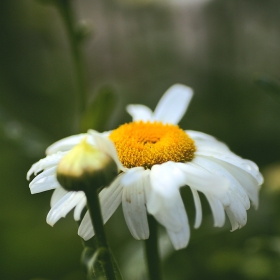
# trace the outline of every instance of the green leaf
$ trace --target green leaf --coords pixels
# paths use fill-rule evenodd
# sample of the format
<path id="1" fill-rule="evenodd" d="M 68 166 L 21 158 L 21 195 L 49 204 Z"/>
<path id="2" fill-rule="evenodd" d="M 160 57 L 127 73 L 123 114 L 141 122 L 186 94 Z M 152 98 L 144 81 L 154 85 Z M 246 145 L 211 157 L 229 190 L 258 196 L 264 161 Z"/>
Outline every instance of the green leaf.
<path id="1" fill-rule="evenodd" d="M 93 129 L 99 131 L 104 131 L 107 123 L 111 116 L 111 114 L 116 104 L 117 100 L 117 96 L 111 87 L 107 86 L 103 86 L 98 92 L 97 96 L 89 106 L 83 115 L 81 121 L 80 126 L 80 130 L 85 133 L 89 129 Z"/>

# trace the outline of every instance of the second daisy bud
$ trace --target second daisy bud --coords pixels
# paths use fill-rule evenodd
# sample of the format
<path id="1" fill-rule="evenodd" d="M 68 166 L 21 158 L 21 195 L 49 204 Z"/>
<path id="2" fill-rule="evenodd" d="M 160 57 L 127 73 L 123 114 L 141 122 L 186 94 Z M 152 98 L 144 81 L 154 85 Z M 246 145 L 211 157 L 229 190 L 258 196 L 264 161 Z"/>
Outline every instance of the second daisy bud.
<path id="1" fill-rule="evenodd" d="M 86 191 L 93 188 L 97 189 L 101 187 L 108 186 L 118 174 L 118 170 L 116 165 L 113 159 L 105 153 L 102 152 L 88 143 L 85 138 L 81 143 L 77 145 L 66 155 L 62 159 L 59 163 L 57 167 L 57 179 L 62 186 L 64 188 L 69 191 Z"/>

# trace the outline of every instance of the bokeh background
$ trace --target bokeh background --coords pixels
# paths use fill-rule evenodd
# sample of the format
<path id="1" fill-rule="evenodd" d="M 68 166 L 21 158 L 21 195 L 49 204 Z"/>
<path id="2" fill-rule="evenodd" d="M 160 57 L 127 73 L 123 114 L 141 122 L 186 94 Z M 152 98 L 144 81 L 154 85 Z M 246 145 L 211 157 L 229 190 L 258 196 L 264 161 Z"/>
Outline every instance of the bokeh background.
<path id="1" fill-rule="evenodd" d="M 223 228 L 214 228 L 212 216 L 207 201 L 203 200 L 203 224 L 198 230 L 191 229 L 191 239 L 188 248 L 175 252 L 162 228 L 160 239 L 164 280 L 205 279 L 279 279 L 280 271 L 280 105 L 278 96 L 253 81 L 269 78 L 280 81 L 280 2 L 275 0 L 72 0 L 77 21 L 92 27 L 93 33 L 83 44 L 87 88 L 90 101 L 95 98 L 99 88 L 109 85 L 116 92 L 117 102 L 99 115 L 100 120 L 103 113 L 112 115 L 109 121 L 101 122 L 103 130 L 112 129 L 131 119 L 125 111 L 125 106 L 130 103 L 140 103 L 154 108 L 164 91 L 173 84 L 178 82 L 191 86 L 196 92 L 187 113 L 179 125 L 183 128 L 206 132 L 227 143 L 234 152 L 256 162 L 264 173 L 266 182 L 260 193 L 260 206 L 258 210 L 250 209 L 248 213 L 248 224 L 242 229 L 231 233 L 228 221 Z M 45 221 L 49 208 L 51 191 L 31 196 L 26 179 L 26 173 L 32 163 L 43 157 L 45 148 L 53 142 L 76 132 L 77 112 L 77 88 L 68 38 L 60 15 L 54 6 L 34 0 L 1 0 L 0 7 L 0 154 L 1 181 L 0 279 L 10 280 L 43 279 L 82 280 L 86 278 L 79 264 L 82 244 L 77 234 L 77 226 L 70 214 L 51 228 Z M 143 257 L 143 243 L 132 238 L 125 224 L 121 209 L 117 210 L 106 226 L 110 243 L 121 268 L 125 280 L 139 280 L 146 279 Z M 194 207 L 190 191 L 185 187 L 182 191 L 191 226 L 194 221 Z"/>

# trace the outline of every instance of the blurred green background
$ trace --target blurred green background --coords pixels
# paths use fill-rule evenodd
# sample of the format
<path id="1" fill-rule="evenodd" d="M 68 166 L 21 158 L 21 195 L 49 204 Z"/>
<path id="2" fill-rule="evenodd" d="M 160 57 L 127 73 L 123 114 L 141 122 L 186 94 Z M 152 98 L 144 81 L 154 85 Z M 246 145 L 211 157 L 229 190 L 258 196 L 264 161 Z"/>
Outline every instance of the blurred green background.
<path id="1" fill-rule="evenodd" d="M 203 279 L 279 279 L 280 271 L 280 125 L 280 96 L 257 86 L 253 80 L 269 77 L 279 81 L 280 65 L 280 2 L 272 0 L 125 0 L 72 0 L 77 19 L 93 27 L 93 36 L 84 42 L 83 50 L 85 63 L 86 83 L 90 101 L 95 98 L 98 89 L 105 85 L 111 85 L 118 97 L 113 111 L 102 113 L 111 115 L 110 121 L 102 123 L 102 130 L 112 129 L 131 119 L 125 111 L 125 106 L 130 103 L 140 103 L 154 108 L 164 91 L 174 83 L 183 83 L 195 89 L 195 95 L 187 113 L 180 124 L 182 128 L 206 132 L 227 143 L 234 152 L 257 163 L 264 173 L 266 182 L 260 194 L 260 206 L 258 210 L 250 209 L 248 213 L 248 223 L 244 228 L 231 233 L 229 222 L 222 228 L 213 228 L 213 219 L 207 202 L 203 200 L 203 224 L 197 231 L 193 229 L 194 207 L 190 192 L 186 187 L 182 191 L 191 226 L 191 241 L 186 249 L 175 252 L 172 248 L 165 231 L 161 230 L 161 250 L 163 262 L 164 280 Z M 69 44 L 63 22 L 55 7 L 35 0 L 1 0 L 0 5 L 0 148 L 1 183 L 0 279 L 22 280 L 57 279 L 67 280 L 86 279 L 79 263 L 82 246 L 71 213 L 52 228 L 44 222 L 49 209 L 51 191 L 31 196 L 25 176 L 27 171 L 34 162 L 43 157 L 45 148 L 54 141 L 77 132 L 77 88 Z M 130 235 L 124 221 L 121 209 L 117 210 L 106 226 L 110 243 L 126 280 L 146 280 L 142 251 L 142 242 L 134 240 Z"/>

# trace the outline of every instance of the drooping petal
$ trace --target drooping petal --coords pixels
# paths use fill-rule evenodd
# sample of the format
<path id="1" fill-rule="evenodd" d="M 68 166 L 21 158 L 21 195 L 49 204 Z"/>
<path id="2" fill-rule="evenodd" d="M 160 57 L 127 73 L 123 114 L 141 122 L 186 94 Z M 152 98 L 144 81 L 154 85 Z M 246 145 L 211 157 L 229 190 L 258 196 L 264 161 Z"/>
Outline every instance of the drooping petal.
<path id="1" fill-rule="evenodd" d="M 102 215 L 103 219 L 103 223 L 105 224 L 116 210 L 120 204 L 121 203 L 122 195 L 122 186 L 120 183 L 123 174 L 120 174 L 114 181 L 110 186 L 105 188 L 100 192 L 99 196 L 101 208 Z M 94 232 L 90 217 L 88 212 L 87 212 L 84 217 L 80 225 L 78 230 L 78 234 L 85 240 L 87 240 L 94 236 Z"/>
<path id="2" fill-rule="evenodd" d="M 48 155 L 50 155 L 60 151 L 68 151 L 74 147 L 76 145 L 80 143 L 82 139 L 83 139 L 88 135 L 84 133 L 80 134 L 67 137 L 56 142 L 47 148 L 46 153 Z M 87 138 L 88 143 L 94 145 L 94 141 L 93 143 L 91 136 Z"/>
<path id="3" fill-rule="evenodd" d="M 185 177 L 182 171 L 172 162 L 167 162 L 160 165 L 154 165 L 151 170 L 150 175 L 151 193 L 149 196 L 149 200 L 147 205 L 150 213 L 154 213 L 158 211 L 160 206 L 157 202 L 153 202 L 153 198 L 158 199 L 158 194 L 162 197 L 167 197 L 172 198 L 174 194 L 176 197 L 178 188 L 185 185 Z"/>
<path id="4" fill-rule="evenodd" d="M 177 124 L 181 119 L 185 113 L 189 104 L 193 94 L 193 90 L 191 88 L 181 84 L 175 84 L 168 89 L 162 97 L 158 103 L 153 116 L 153 120 L 160 121 L 166 123 Z"/>
<path id="5" fill-rule="evenodd" d="M 149 228 L 147 219 L 145 195 L 144 190 L 144 182 L 143 176 L 145 171 L 142 167 L 141 170 L 138 170 L 138 174 L 130 175 L 129 172 L 134 169 L 129 170 L 123 177 L 122 182 L 128 181 L 123 187 L 122 198 L 122 206 L 125 219 L 128 227 L 133 237 L 138 240 L 143 240 L 149 238 Z M 128 176 L 133 177 L 127 180 L 124 178 Z"/>
<path id="6" fill-rule="evenodd" d="M 88 133 L 93 136 L 94 141 L 97 148 L 101 150 L 103 152 L 107 154 L 113 158 L 117 165 L 119 169 L 119 170 L 126 171 L 127 169 L 121 163 L 118 157 L 118 155 L 115 147 L 111 140 L 109 139 L 105 136 L 93 130 L 89 130 Z"/>
<path id="7" fill-rule="evenodd" d="M 138 121 L 142 120 L 143 121 L 147 121 L 152 120 L 152 115 L 153 113 L 151 109 L 146 106 L 142 105 L 137 105 L 131 104 L 126 107 L 127 112 L 132 116 L 133 121 Z"/>
<path id="8" fill-rule="evenodd" d="M 194 226 L 195 228 L 199 228 L 200 224 L 201 226 L 202 218 L 202 208 L 200 198 L 198 193 L 195 189 L 191 188 L 190 188 L 192 192 L 195 206 L 196 211 L 195 222 Z"/>
<path id="9" fill-rule="evenodd" d="M 232 230 L 231 231 L 242 228 L 246 223 L 247 221 L 247 214 L 246 210 L 243 206 L 239 201 L 235 200 L 235 203 L 232 203 L 230 207 L 228 207 L 225 209 L 228 217 L 232 226 Z"/>
<path id="10" fill-rule="evenodd" d="M 61 187 L 57 187 L 59 188 L 55 189 L 52 195 L 50 203 L 51 207 L 52 207 L 64 196 L 69 192 L 67 191 Z"/>
<path id="11" fill-rule="evenodd" d="M 240 200 L 234 192 L 230 192 L 229 194 L 230 198 L 230 205 L 227 207 L 225 209 L 230 221 L 232 226 L 232 230 L 230 231 L 233 231 L 244 226 L 246 224 L 247 220 L 247 214 L 246 209 Z"/>
<path id="12" fill-rule="evenodd" d="M 224 208 L 222 204 L 219 199 L 218 199 L 212 195 L 207 193 L 204 193 L 209 203 L 210 207 L 211 208 L 214 220 L 214 226 L 218 227 L 222 227 L 224 225 L 225 221 L 225 213 Z"/>
<path id="13" fill-rule="evenodd" d="M 182 228 L 178 231 L 174 231 L 170 229 L 167 229 L 167 232 L 174 247 L 177 250 L 184 248 L 187 246 L 190 238 L 190 230 L 187 215 L 183 215 L 185 216 L 182 216 L 182 222 L 181 220 L 182 226 Z M 183 204 L 182 207 L 184 207 Z"/>
<path id="14" fill-rule="evenodd" d="M 197 155 L 219 160 L 228 163 L 241 169 L 252 175 L 258 183 L 260 186 L 263 182 L 263 178 L 259 171 L 254 168 L 255 165 L 250 161 L 242 159 L 242 158 L 230 152 L 231 153 L 219 153 L 212 151 L 196 151 L 196 155 Z"/>
<path id="15" fill-rule="evenodd" d="M 214 161 L 215 161 L 229 171 L 236 179 L 244 189 L 252 202 L 253 205 L 256 209 L 258 206 L 258 195 L 260 187 L 260 186 L 256 179 L 248 173 L 240 168 L 228 163 L 218 160 L 214 159 Z"/>
<path id="16" fill-rule="evenodd" d="M 104 188 L 100 193 L 99 195 L 100 199 L 101 209 L 104 223 L 106 223 L 112 215 L 116 210 L 120 204 L 121 203 L 122 191 L 123 185 L 122 187 L 121 180 L 124 174 L 120 174 L 109 187 Z"/>
<path id="17" fill-rule="evenodd" d="M 95 233 L 93 227 L 90 216 L 89 211 L 87 211 L 82 220 L 78 229 L 78 235 L 80 236 L 86 241 L 93 237 Z"/>
<path id="18" fill-rule="evenodd" d="M 86 196 L 84 196 L 79 202 L 76 206 L 74 210 L 74 220 L 77 221 L 81 220 L 81 214 L 86 205 L 87 199 L 86 201 Z"/>
<path id="19" fill-rule="evenodd" d="M 234 231 L 239 228 L 239 225 L 234 215 L 230 209 L 228 208 L 225 209 L 226 212 L 232 227 L 231 231 Z"/>
<path id="20" fill-rule="evenodd" d="M 229 184 L 229 188 L 238 198 L 242 203 L 246 209 L 250 209 L 250 203 L 249 198 L 246 192 L 243 187 L 238 181 L 227 169 L 213 161 L 212 160 L 201 157 L 197 157 L 192 161 L 195 163 L 199 165 L 215 175 L 221 176 L 225 177 L 228 180 Z"/>
<path id="21" fill-rule="evenodd" d="M 56 175 L 56 166 L 50 168 L 46 170 L 45 170 L 34 178 L 30 183 L 30 185 L 34 185 L 35 183 L 39 181 L 43 178 L 54 175 Z"/>
<path id="22" fill-rule="evenodd" d="M 66 216 L 80 201 L 84 197 L 84 193 L 82 191 L 76 192 L 74 192 L 70 191 L 72 192 L 67 192 L 67 194 L 65 195 L 52 207 L 47 216 L 47 223 L 51 225 L 52 226 L 61 218 Z"/>
<path id="23" fill-rule="evenodd" d="M 177 232 L 183 228 L 182 221 L 186 219 L 186 212 L 184 208 L 181 203 L 181 198 L 180 193 L 178 188 L 185 184 L 182 182 L 183 176 L 180 172 L 182 171 L 171 168 L 168 168 L 175 164 L 170 162 L 170 164 L 166 163 L 159 165 L 154 165 L 151 170 L 150 175 L 150 182 L 151 190 L 148 194 L 147 201 L 147 208 L 148 212 L 154 216 L 158 221 L 168 229 L 172 230 Z M 174 171 L 177 172 L 177 176 L 171 176 L 174 175 Z"/>
<path id="24" fill-rule="evenodd" d="M 30 190 L 32 194 L 38 193 L 53 189 L 60 187 L 60 185 L 57 180 L 55 172 L 54 172 L 51 168 L 43 172 L 33 179 L 29 185 Z"/>
<path id="25" fill-rule="evenodd" d="M 213 175 L 212 173 L 198 165 L 193 162 L 188 162 L 186 163 L 176 163 L 176 166 L 182 170 L 185 174 L 185 179 L 186 185 L 188 185 L 192 188 L 205 193 L 210 193 L 221 200 L 225 205 L 228 203 L 227 192 L 229 188 L 228 181 L 224 178 L 220 176 Z"/>

